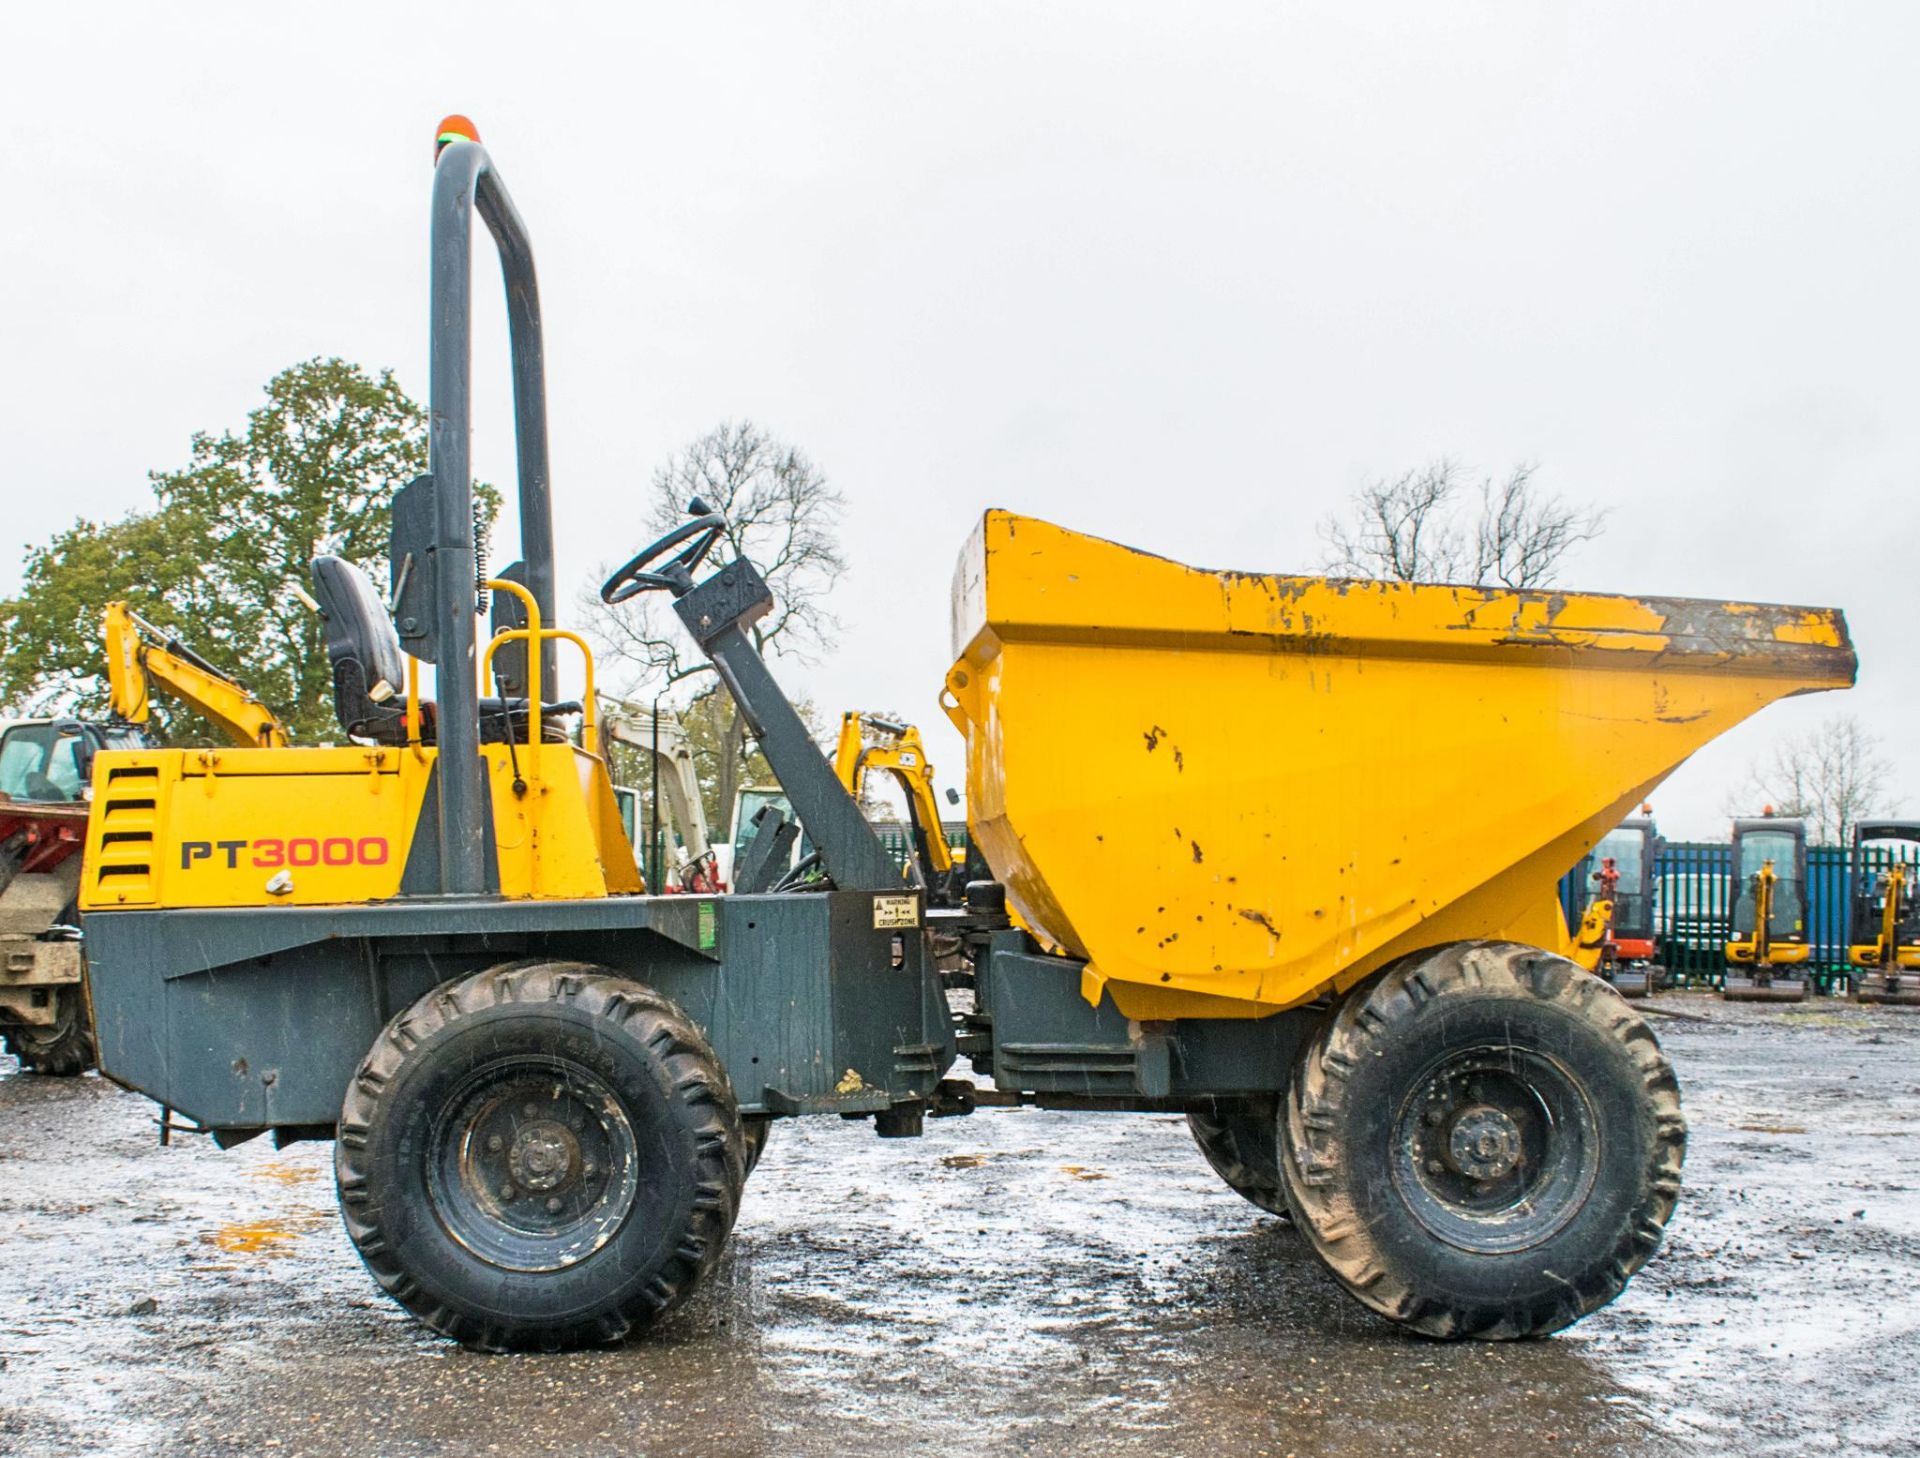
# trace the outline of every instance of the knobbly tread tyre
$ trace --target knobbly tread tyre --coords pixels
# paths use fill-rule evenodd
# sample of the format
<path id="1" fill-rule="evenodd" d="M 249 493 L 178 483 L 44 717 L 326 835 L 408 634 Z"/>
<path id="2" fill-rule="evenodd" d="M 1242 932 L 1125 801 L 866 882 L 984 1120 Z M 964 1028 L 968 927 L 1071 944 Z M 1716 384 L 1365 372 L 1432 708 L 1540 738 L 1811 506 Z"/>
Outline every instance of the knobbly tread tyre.
<path id="1" fill-rule="evenodd" d="M 744 1177 L 751 1175 L 761 1158 L 774 1121 L 770 1115 L 741 1115 L 744 1162 Z"/>
<path id="2" fill-rule="evenodd" d="M 1279 1112 L 1276 1098 L 1252 1096 L 1244 1098 L 1217 1098 L 1187 1112 L 1188 1127 L 1203 1156 L 1228 1187 L 1260 1209 L 1291 1222 L 1279 1166 Z"/>
<path id="3" fill-rule="evenodd" d="M 1677 1082 L 1649 1027 L 1612 987 L 1560 957 L 1520 944 L 1483 941 L 1447 945 L 1411 955 L 1350 991 L 1304 1049 L 1283 1105 L 1281 1160 L 1286 1192 L 1298 1224 L 1338 1281 L 1364 1305 L 1415 1331 L 1438 1338 L 1511 1339 L 1551 1334 L 1612 1300 L 1656 1250 L 1679 1194 L 1686 1135 Z M 1462 1260 L 1415 1218 L 1390 1176 L 1379 1135 L 1394 1129 L 1394 1115 L 1365 1101 L 1410 1100 L 1417 1083 L 1398 1095 L 1381 1087 L 1393 1077 L 1386 1065 L 1417 1063 L 1420 1043 L 1439 1048 L 1448 1028 L 1481 1003 L 1497 1003 L 1523 1025 L 1557 1027 L 1563 1040 L 1554 1055 L 1583 1062 L 1582 1073 L 1607 1086 L 1585 1091 L 1601 1098 L 1598 1176 L 1573 1216 L 1535 1248 Z"/>
<path id="4" fill-rule="evenodd" d="M 17 1058 L 23 1071 L 46 1076 L 72 1077 L 82 1074 L 96 1063 L 96 1054 L 78 986 L 67 985 L 57 989 L 59 1011 L 53 1028 L 11 1023 L 0 1025 L 0 1043 Z"/>
<path id="5" fill-rule="evenodd" d="M 336 1178 L 344 1226 L 371 1274 L 386 1291 L 430 1328 L 478 1351 L 556 1350 L 610 1344 L 640 1332 L 691 1294 L 719 1258 L 736 1215 L 745 1168 L 745 1146 L 732 1087 L 706 1039 L 678 1007 L 657 992 L 588 963 L 517 961 L 438 987 L 389 1021 L 348 1086 L 336 1141 Z M 444 1061 L 463 1033 L 508 1027 L 520 1013 L 574 1030 L 577 1046 L 632 1063 L 620 1076 L 647 1094 L 646 1108 L 624 1110 L 653 1141 L 677 1139 L 681 1162 L 670 1219 L 638 1249 L 617 1237 L 565 1272 L 536 1274 L 536 1281 L 564 1276 L 576 1299 L 546 1306 L 507 1289 L 525 1274 L 487 1263 L 457 1245 L 443 1230 L 419 1182 L 431 1151 L 406 1146 L 407 1124 L 428 1116 L 404 1104 L 414 1085 L 432 1084 L 436 1055 Z M 628 1211 L 622 1229 L 637 1224 L 638 1205 Z"/>

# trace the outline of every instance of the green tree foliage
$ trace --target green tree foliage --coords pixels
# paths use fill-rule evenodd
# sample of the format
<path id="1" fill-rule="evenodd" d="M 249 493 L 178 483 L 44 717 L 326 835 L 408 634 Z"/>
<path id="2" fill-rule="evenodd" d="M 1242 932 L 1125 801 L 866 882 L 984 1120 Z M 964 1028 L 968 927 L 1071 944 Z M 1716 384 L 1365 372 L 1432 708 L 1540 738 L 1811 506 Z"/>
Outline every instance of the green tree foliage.
<path id="1" fill-rule="evenodd" d="M 186 466 L 152 473 L 153 506 L 112 522 L 81 521 L 28 553 L 20 594 L 0 604 L 0 699 L 18 711 L 104 713 L 106 690 L 99 617 L 106 602 L 126 598 L 142 616 L 173 630 L 203 656 L 244 681 L 287 722 L 297 741 L 337 737 L 322 622 L 291 589 L 308 587 L 308 563 L 320 551 L 346 556 L 383 581 L 392 494 L 427 465 L 426 413 L 386 371 L 376 376 L 340 359 L 313 359 L 276 374 L 241 433 L 195 434 Z M 176 739 L 203 738 L 211 731 L 174 714 Z M 497 494 L 475 486 L 486 518 L 497 508 Z"/>

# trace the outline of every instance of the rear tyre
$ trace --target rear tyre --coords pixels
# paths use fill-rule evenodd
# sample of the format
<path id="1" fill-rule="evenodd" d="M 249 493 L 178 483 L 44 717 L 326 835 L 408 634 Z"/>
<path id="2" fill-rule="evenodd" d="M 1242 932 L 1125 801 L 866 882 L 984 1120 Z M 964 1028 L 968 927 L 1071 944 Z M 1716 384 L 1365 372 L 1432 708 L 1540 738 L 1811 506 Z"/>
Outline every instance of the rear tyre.
<path id="1" fill-rule="evenodd" d="M 554 1350 L 613 1342 L 645 1327 L 692 1292 L 719 1256 L 737 1210 L 745 1154 L 734 1095 L 709 1045 L 676 1005 L 647 988 L 583 963 L 540 963 L 497 967 L 437 989 L 389 1022 L 349 1086 L 336 1145 L 336 1175 L 346 1229 L 376 1281 L 431 1328 L 479 1350 Z"/>
<path id="2" fill-rule="evenodd" d="M 0 1042 L 18 1059 L 23 1071 L 56 1076 L 76 1076 L 94 1065 L 95 1053 L 78 985 L 57 986 L 53 992 L 55 1022 L 49 1026 L 13 1023 L 0 1024 Z"/>
<path id="3" fill-rule="evenodd" d="M 1613 989 L 1559 956 L 1512 943 L 1471 941 L 1415 954 L 1350 993 L 1304 1051 L 1285 1104 L 1281 1169 L 1298 1222 L 1342 1286 L 1370 1308 L 1431 1337 L 1505 1339 L 1552 1333 L 1612 1300 L 1657 1247 L 1679 1192 L 1686 1131 L 1675 1078 L 1650 1031 Z"/>
<path id="4" fill-rule="evenodd" d="M 1264 1211 L 1290 1221 L 1279 1164 L 1279 1100 L 1272 1095 L 1209 1099 L 1203 1107 L 1190 1110 L 1186 1116 L 1191 1134 L 1211 1167 L 1232 1190 Z"/>

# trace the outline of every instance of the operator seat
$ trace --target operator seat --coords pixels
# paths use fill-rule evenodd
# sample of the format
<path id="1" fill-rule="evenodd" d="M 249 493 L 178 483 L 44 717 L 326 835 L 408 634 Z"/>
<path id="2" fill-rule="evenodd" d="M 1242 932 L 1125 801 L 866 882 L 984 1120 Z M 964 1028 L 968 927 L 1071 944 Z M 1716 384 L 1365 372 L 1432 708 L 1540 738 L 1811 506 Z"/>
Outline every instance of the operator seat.
<path id="1" fill-rule="evenodd" d="M 350 736 L 392 746 L 406 743 L 406 661 L 391 617 L 367 574 L 358 565 L 338 556 L 324 555 L 314 558 L 310 571 L 326 628 L 326 644 L 333 675 L 336 714 L 343 730 Z M 529 716 L 526 699 L 480 698 L 480 742 L 505 743 L 524 736 Z M 565 742 L 567 736 L 554 717 L 582 713 L 579 701 L 542 703 L 542 739 L 551 742 Z M 421 700 L 421 742 L 435 743 L 436 716 L 433 701 Z"/>

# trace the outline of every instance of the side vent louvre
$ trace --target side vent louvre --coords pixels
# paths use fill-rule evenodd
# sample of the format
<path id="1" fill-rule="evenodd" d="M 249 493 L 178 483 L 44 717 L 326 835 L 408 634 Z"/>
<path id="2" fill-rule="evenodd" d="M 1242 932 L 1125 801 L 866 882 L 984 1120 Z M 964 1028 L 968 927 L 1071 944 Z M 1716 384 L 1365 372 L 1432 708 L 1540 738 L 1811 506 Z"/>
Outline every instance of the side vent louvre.
<path id="1" fill-rule="evenodd" d="M 88 873 L 91 883 L 87 904 L 93 909 L 155 905 L 158 897 L 155 873 L 155 845 L 158 828 L 161 777 L 158 765 L 134 765 L 107 768 L 95 805 L 96 839 L 90 851 Z"/>

